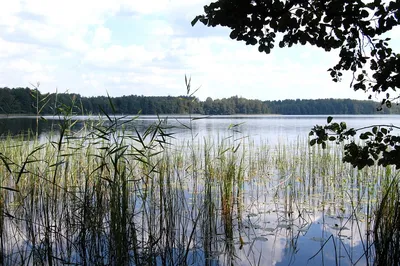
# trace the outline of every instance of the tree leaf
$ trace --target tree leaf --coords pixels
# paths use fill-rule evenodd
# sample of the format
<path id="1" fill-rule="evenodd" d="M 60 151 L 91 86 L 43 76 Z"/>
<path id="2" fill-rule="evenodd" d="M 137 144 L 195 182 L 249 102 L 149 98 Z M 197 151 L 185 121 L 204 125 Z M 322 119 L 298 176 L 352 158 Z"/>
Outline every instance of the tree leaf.
<path id="1" fill-rule="evenodd" d="M 201 17 L 202 16 L 197 16 L 191 21 L 191 25 L 193 26 L 198 22 Z"/>

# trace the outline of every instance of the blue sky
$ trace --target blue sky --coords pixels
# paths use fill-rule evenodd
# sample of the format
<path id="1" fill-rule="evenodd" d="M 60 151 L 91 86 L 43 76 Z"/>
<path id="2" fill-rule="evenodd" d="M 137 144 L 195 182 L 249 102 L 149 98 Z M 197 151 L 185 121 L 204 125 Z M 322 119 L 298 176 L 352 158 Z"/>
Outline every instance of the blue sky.
<path id="1" fill-rule="evenodd" d="M 229 29 L 220 28 L 208 28 L 199 23 L 194 28 L 189 24 L 195 16 L 202 13 L 203 6 L 211 0 L 150 0 L 146 1 L 128 0 L 107 1 L 103 0 L 74 0 L 68 1 L 40 0 L 15 0 L 4 2 L 0 11 L 0 87 L 29 87 L 40 82 L 40 91 L 45 92 L 74 92 L 86 96 L 105 95 L 118 96 L 135 94 L 140 95 L 184 95 L 186 92 L 184 80 L 185 75 L 191 76 L 193 88 L 201 87 L 195 95 L 203 100 L 207 97 L 222 98 L 236 95 L 248 98 L 266 100 L 288 99 L 347 98 L 366 99 L 367 95 L 361 92 L 353 92 L 349 86 L 350 80 L 347 75 L 341 83 L 334 84 L 326 70 L 337 62 L 337 52 L 326 53 L 313 47 L 301 46 L 283 49 L 274 49 L 270 55 L 260 54 L 256 47 L 229 39 Z"/>

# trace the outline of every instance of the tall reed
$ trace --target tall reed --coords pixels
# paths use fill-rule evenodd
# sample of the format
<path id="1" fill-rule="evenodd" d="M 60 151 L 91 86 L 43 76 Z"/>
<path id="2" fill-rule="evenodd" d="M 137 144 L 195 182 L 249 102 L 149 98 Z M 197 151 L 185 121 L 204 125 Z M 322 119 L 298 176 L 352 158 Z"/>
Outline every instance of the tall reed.
<path id="1" fill-rule="evenodd" d="M 376 256 L 375 265 L 400 265 L 400 185 L 398 175 L 386 179 L 383 185 L 383 193 L 375 214 L 374 225 L 374 235 Z"/>

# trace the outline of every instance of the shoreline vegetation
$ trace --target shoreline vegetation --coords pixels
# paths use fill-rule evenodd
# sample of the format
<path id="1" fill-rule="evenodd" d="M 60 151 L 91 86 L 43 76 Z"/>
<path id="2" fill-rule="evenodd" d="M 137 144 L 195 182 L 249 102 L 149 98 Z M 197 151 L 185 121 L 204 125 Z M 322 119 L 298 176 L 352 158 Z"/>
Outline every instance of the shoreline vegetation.
<path id="1" fill-rule="evenodd" d="M 35 115 L 39 113 L 43 115 L 55 115 L 56 104 L 67 106 L 74 104 L 81 114 L 91 114 L 95 115 L 104 113 L 154 115 L 181 115 L 185 114 L 208 115 L 302 115 L 379 114 L 400 114 L 400 106 L 394 105 L 390 108 L 385 107 L 379 111 L 380 103 L 369 100 L 335 99 L 320 99 L 312 100 L 306 99 L 263 101 L 255 99 L 248 99 L 236 96 L 220 99 L 213 99 L 208 97 L 204 102 L 193 96 L 139 96 L 135 95 L 116 97 L 97 96 L 93 97 L 84 97 L 78 94 L 64 93 L 41 94 L 39 90 L 26 88 L 0 88 L 0 117 L 6 117 L 10 115 Z M 113 111 L 109 104 L 110 98 L 115 106 Z"/>

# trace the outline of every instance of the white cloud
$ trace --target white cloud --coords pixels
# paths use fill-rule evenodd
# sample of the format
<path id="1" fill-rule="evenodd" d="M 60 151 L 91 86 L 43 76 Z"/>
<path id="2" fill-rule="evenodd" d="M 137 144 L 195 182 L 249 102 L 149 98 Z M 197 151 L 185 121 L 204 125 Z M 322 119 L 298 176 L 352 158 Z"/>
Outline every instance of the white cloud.
<path id="1" fill-rule="evenodd" d="M 31 21 L 23 21 L 18 25 L 18 29 L 32 38 L 33 38 L 42 42 L 47 42 L 52 43 L 57 40 L 60 36 L 59 37 L 60 32 L 59 31 L 56 27 L 42 23 Z"/>
<path id="2" fill-rule="evenodd" d="M 29 45 L 25 44 L 19 44 L 7 41 L 6 41 L 0 37 L 0 58 L 7 58 L 15 56 L 23 56 L 28 49 L 29 49 Z"/>
<path id="3" fill-rule="evenodd" d="M 13 27 L 19 22 L 19 18 L 14 15 L 21 9 L 20 2 L 18 1 L 8 1 L 6 5 L 4 2 L 1 6 L 0 13 L 0 27 L 3 26 L 9 31 L 12 31 Z"/>
<path id="4" fill-rule="evenodd" d="M 184 82 L 184 75 L 192 76 L 194 87 L 202 86 L 197 96 L 204 99 L 208 96 L 215 98 L 227 97 L 237 95 L 249 98 L 272 99 L 297 98 L 346 97 L 366 98 L 362 93 L 354 94 L 346 81 L 339 84 L 332 83 L 326 69 L 336 63 L 337 58 L 335 53 L 325 53 L 317 49 L 304 47 L 281 50 L 276 48 L 270 55 L 259 54 L 255 46 L 247 46 L 240 42 L 232 41 L 229 37 L 229 31 L 218 28 L 207 28 L 202 25 L 190 26 L 191 19 L 203 11 L 203 6 L 210 0 L 152 0 L 145 2 L 125 0 L 116 1 L 94 0 L 81 1 L 75 0 L 64 2 L 45 0 L 14 0 L 0 9 L 0 56 L 2 60 L 0 72 L 2 84 L 6 83 L 10 86 L 25 86 L 31 82 L 41 81 L 43 90 L 51 91 L 56 87 L 69 87 L 71 92 L 75 91 L 86 95 L 105 94 L 105 87 L 111 95 L 130 94 L 179 95 L 185 93 Z M 134 26 L 126 32 L 122 32 L 125 26 L 117 23 L 126 23 Z M 142 21 L 143 25 L 134 25 L 136 21 Z M 141 20 L 134 20 L 139 16 Z"/>
<path id="5" fill-rule="evenodd" d="M 12 61 L 8 66 L 9 68 L 18 71 L 26 72 L 30 73 L 33 72 L 42 71 L 43 69 L 41 65 L 37 63 L 28 61 L 23 59 L 18 59 L 20 60 Z"/>
<path id="6" fill-rule="evenodd" d="M 149 14 L 159 12 L 165 9 L 168 5 L 168 0 L 163 0 L 143 1 L 132 1 L 126 0 L 128 1 L 122 1 L 121 6 L 121 11 L 129 13 L 134 12 L 132 13 L 137 13 L 145 15 L 145 14 Z"/>
<path id="7" fill-rule="evenodd" d="M 7 8 L 2 10 L 0 14 L 6 17 L 0 20 L 0 25 L 6 25 L 9 32 L 14 32 L 19 35 L 19 42 L 24 42 L 23 40 L 28 38 L 40 45 L 60 46 L 61 48 L 81 51 L 88 48 L 86 42 L 90 27 L 95 26 L 99 27 L 95 34 L 95 41 L 107 42 L 107 38 L 110 34 L 102 25 L 106 19 L 114 14 L 118 11 L 119 6 L 110 1 L 98 1 L 90 0 L 80 1 L 76 0 L 66 1 L 36 0 L 24 1 L 14 0 L 10 6 L 7 4 Z"/>
<path id="8" fill-rule="evenodd" d="M 118 10 L 118 5 L 114 4 L 113 1 L 105 1 L 87 0 L 83 1 L 77 0 L 63 1 L 41 0 L 37 0 L 35 1 L 32 0 L 24 2 L 24 10 L 44 17 L 48 24 L 69 31 L 77 29 L 83 26 L 101 24 L 104 20 L 104 18 L 113 14 Z"/>
<path id="9" fill-rule="evenodd" d="M 189 1 L 185 0 L 161 0 L 139 1 L 124 0 L 120 2 L 120 8 L 122 12 L 129 13 L 136 13 L 142 15 L 146 15 L 163 12 L 175 12 L 178 10 L 183 10 L 187 12 L 194 11 L 193 7 L 201 7 L 211 1 L 205 0 L 193 0 Z"/>
<path id="10" fill-rule="evenodd" d="M 153 26 L 152 34 L 156 36 L 171 36 L 175 33 L 174 32 L 173 28 L 169 25 L 162 21 L 157 21 Z"/>
<path id="11" fill-rule="evenodd" d="M 151 60 L 158 57 L 158 55 L 147 50 L 142 46 L 133 45 L 129 46 L 112 45 L 112 46 L 105 48 L 98 48 L 88 51 L 83 61 L 84 63 L 92 65 L 99 68 L 107 68 L 105 69 L 117 68 L 123 71 L 124 67 L 127 70 L 133 67 L 138 67 L 142 64 L 151 62 Z"/>
<path id="12" fill-rule="evenodd" d="M 109 43 L 111 39 L 111 30 L 103 26 L 98 26 L 100 27 L 97 27 L 94 33 L 93 41 L 92 41 L 94 46 L 102 46 Z"/>
<path id="13" fill-rule="evenodd" d="M 64 44 L 67 49 L 67 50 L 71 50 L 79 52 L 83 52 L 89 49 L 89 45 L 78 35 L 71 35 L 67 37 Z"/>

